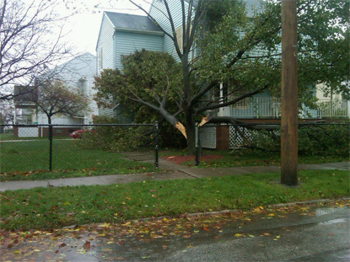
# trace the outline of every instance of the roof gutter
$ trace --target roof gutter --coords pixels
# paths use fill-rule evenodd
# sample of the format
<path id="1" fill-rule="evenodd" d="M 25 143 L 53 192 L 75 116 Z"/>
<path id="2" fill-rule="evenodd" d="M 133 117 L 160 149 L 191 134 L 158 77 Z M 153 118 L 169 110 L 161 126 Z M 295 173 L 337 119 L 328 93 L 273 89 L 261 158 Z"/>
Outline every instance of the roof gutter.
<path id="1" fill-rule="evenodd" d="M 141 34 L 157 35 L 161 36 L 164 35 L 164 32 L 160 31 L 152 31 L 138 30 L 134 29 L 120 28 L 115 28 L 115 31 L 121 32 L 125 32 Z"/>

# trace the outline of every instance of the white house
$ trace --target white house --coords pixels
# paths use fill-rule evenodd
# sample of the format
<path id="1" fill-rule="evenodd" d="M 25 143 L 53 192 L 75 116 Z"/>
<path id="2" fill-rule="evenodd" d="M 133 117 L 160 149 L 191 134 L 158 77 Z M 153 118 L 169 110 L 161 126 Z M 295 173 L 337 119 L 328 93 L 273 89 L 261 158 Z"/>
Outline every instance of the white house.
<path id="1" fill-rule="evenodd" d="M 137 50 L 143 49 L 154 51 L 161 51 L 166 52 L 172 55 L 178 60 L 173 41 L 154 24 L 151 19 L 145 16 L 133 15 L 110 12 L 104 12 L 101 24 L 96 50 L 98 62 L 98 72 L 106 68 L 122 70 L 121 59 L 121 55 L 128 55 Z M 235 118 L 280 118 L 280 99 L 273 97 L 267 92 L 263 92 L 241 101 L 231 106 L 220 108 L 217 112 L 218 115 L 225 116 L 231 116 Z M 172 35 L 173 33 L 167 14 L 166 7 L 163 1 L 153 0 L 149 12 L 149 13 L 165 31 Z M 182 9 L 180 1 L 170 0 L 168 2 L 177 35 L 179 45 L 181 45 L 182 33 Z M 335 111 L 327 113 L 304 107 L 304 111 L 300 116 L 306 118 L 318 118 L 328 116 L 334 116 Z M 263 0 L 244 0 L 246 7 L 248 17 L 252 17 L 255 10 L 259 10 L 263 5 Z M 101 114 L 115 115 L 118 110 L 118 103 L 114 109 L 100 109 Z M 251 55 L 262 54 L 258 47 L 248 53 Z M 349 116 L 348 107 L 346 107 L 347 116 Z M 347 105 L 347 102 L 341 105 Z M 188 8 L 187 4 L 184 9 Z"/>
<path id="2" fill-rule="evenodd" d="M 96 47 L 97 61 L 98 66 L 97 68 L 98 72 L 104 69 L 117 69 L 122 70 L 121 55 L 128 55 L 138 50 L 144 49 L 152 51 L 159 51 L 166 52 L 172 55 L 178 60 L 174 45 L 171 39 L 156 26 L 151 19 L 146 16 L 134 15 L 111 12 L 104 12 L 103 15 Z M 260 93 L 233 106 L 222 108 L 217 112 L 221 115 L 232 116 L 239 118 L 256 118 L 262 116 L 274 118 L 279 117 L 280 113 L 278 99 L 272 99 L 268 93 Z M 164 2 L 153 0 L 150 8 L 149 13 L 158 23 L 164 29 L 172 35 L 172 29 L 167 17 Z M 181 45 L 182 33 L 182 14 L 180 1 L 168 1 L 172 16 L 174 22 L 179 44 Z M 247 16 L 253 16 L 253 10 L 261 8 L 261 1 L 257 0 L 246 0 Z M 112 109 L 104 108 L 100 108 L 100 114 L 115 115 L 119 112 L 118 104 Z M 192 52 L 192 56 L 196 55 Z"/>
<path id="3" fill-rule="evenodd" d="M 96 74 L 96 57 L 90 53 L 84 53 L 57 67 L 53 70 L 49 70 L 50 74 L 54 75 L 54 78 L 64 82 L 68 87 L 80 90 L 89 100 L 89 109 L 81 116 L 70 117 L 62 115 L 54 115 L 52 118 L 52 124 L 62 124 L 67 125 L 72 124 L 92 124 L 92 115 L 98 115 L 98 108 L 96 103 L 93 98 L 93 97 L 96 92 L 93 88 L 94 77 Z M 37 90 L 33 87 L 34 93 L 29 93 L 24 96 L 15 97 L 15 107 L 19 110 L 16 110 L 15 123 L 18 124 L 47 124 L 48 122 L 47 116 L 43 113 L 39 111 L 33 102 L 33 98 L 35 101 L 35 93 L 37 96 Z M 19 89 L 26 87 L 15 87 L 15 93 L 21 92 Z"/>
<path id="4" fill-rule="evenodd" d="M 81 129 L 81 127 L 74 127 L 74 125 L 80 124 L 92 124 L 92 118 L 99 113 L 97 105 L 93 98 L 93 97 L 96 92 L 93 88 L 94 84 L 94 77 L 96 74 L 96 57 L 90 53 L 84 53 L 57 67 L 53 70 L 47 70 L 46 73 L 50 75 L 53 79 L 63 81 L 65 85 L 73 89 L 77 89 L 88 98 L 89 102 L 88 110 L 85 111 L 83 115 L 79 115 L 71 117 L 61 114 L 57 114 L 52 117 L 52 124 L 57 125 L 73 125 L 54 129 L 54 136 L 68 136 L 70 132 L 77 129 Z M 35 103 L 38 96 L 39 88 L 32 86 L 27 87 L 23 86 L 15 86 L 14 93 L 22 95 L 15 96 L 14 103 L 15 108 L 14 123 L 18 125 L 33 125 L 37 124 L 42 125 L 48 124 L 48 119 L 45 113 L 39 111 Z M 27 137 L 48 136 L 48 128 L 44 127 L 33 127 L 31 128 L 21 127 L 15 129 L 15 135 L 21 137 Z"/>
<path id="5" fill-rule="evenodd" d="M 144 16 L 110 12 L 104 12 L 103 15 L 96 47 L 97 59 L 97 69 L 98 73 L 104 69 L 117 69 L 122 70 L 121 55 L 127 55 L 139 50 L 144 49 L 152 51 L 164 51 L 164 34 L 148 17 Z M 100 108 L 99 115 L 117 115 L 120 110 L 117 103 L 114 108 Z"/>

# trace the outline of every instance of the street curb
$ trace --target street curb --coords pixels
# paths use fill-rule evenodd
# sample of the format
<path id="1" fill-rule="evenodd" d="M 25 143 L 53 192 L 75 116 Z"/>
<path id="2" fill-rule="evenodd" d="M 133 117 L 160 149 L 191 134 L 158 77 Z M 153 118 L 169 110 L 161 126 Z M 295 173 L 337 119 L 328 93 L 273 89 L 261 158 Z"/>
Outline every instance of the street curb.
<path id="1" fill-rule="evenodd" d="M 268 205 L 268 207 L 285 207 L 297 205 L 312 204 L 324 203 L 328 203 L 336 201 L 346 200 L 350 200 L 350 197 L 344 197 L 346 198 L 334 199 L 322 199 L 306 201 L 299 202 L 285 203 L 280 204 Z"/>
<path id="2" fill-rule="evenodd" d="M 131 219 L 127 221 L 146 221 L 157 220 L 165 218 L 170 218 L 174 217 L 179 216 L 180 219 L 182 217 L 207 216 L 220 214 L 231 213 L 242 211 L 238 209 L 225 209 L 227 210 L 213 211 L 208 212 L 188 213 L 180 214 L 172 216 L 149 217 L 147 218 Z M 344 197 L 346 198 L 330 199 L 324 199 L 312 200 L 300 202 L 296 202 L 277 204 L 269 205 L 265 206 L 268 208 L 281 207 L 296 206 L 308 204 L 312 204 L 327 203 L 345 200 L 350 200 L 350 197 Z"/>
<path id="3" fill-rule="evenodd" d="M 157 220 L 161 220 L 165 218 L 167 218 L 167 219 L 176 217 L 181 218 L 191 217 L 202 216 L 218 215 L 219 214 L 232 213 L 242 211 L 238 209 L 232 209 L 234 210 L 225 209 L 227 210 L 214 211 L 206 212 L 190 213 L 186 213 L 170 216 L 149 217 L 145 218 L 130 219 L 122 222 L 112 223 L 110 224 L 121 224 L 130 221 L 144 222 Z M 269 208 L 280 207 L 297 206 L 299 205 L 312 204 L 327 203 L 345 200 L 350 200 L 350 197 L 344 197 L 346 198 L 330 199 L 321 199 L 313 200 L 298 202 L 285 203 L 279 204 L 269 205 L 265 206 Z M 85 224 L 83 225 L 72 225 L 63 227 L 60 229 L 69 229 L 77 227 L 82 227 L 87 226 L 92 224 Z M 103 223 L 96 223 L 96 225 L 101 225 L 105 223 Z"/>

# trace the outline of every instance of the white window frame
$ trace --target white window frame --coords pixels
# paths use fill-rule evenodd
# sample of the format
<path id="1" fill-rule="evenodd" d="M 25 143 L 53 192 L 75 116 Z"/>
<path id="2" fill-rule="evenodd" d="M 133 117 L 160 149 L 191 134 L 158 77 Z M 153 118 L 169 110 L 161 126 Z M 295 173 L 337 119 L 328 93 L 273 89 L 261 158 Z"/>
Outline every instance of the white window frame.
<path id="1" fill-rule="evenodd" d="M 103 54 L 102 50 L 103 52 L 102 47 L 100 50 L 99 48 L 98 55 L 98 68 L 101 69 L 103 68 L 103 60 L 102 58 Z"/>
<path id="2" fill-rule="evenodd" d="M 183 51 L 183 29 L 182 25 L 177 28 L 175 30 L 176 37 L 177 43 L 181 52 Z M 176 48 L 175 51 L 176 53 Z"/>

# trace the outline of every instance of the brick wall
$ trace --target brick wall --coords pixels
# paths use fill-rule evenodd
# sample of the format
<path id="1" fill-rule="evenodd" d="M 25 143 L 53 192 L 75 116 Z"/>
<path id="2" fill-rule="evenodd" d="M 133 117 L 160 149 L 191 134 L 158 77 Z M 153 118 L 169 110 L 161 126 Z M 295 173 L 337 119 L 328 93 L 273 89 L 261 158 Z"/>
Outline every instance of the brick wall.
<path id="1" fill-rule="evenodd" d="M 225 125 L 221 126 L 217 126 L 216 129 L 216 150 L 229 150 L 229 126 Z"/>
<path id="2" fill-rule="evenodd" d="M 71 127 L 69 128 L 64 127 L 60 128 L 53 128 L 53 137 L 64 136 L 69 137 L 70 133 L 77 130 L 79 130 L 82 128 L 75 128 Z M 41 127 L 43 128 L 43 131 L 40 130 L 39 133 L 39 135 L 43 134 L 43 137 L 48 137 L 49 133 L 49 128 L 45 127 Z"/>

